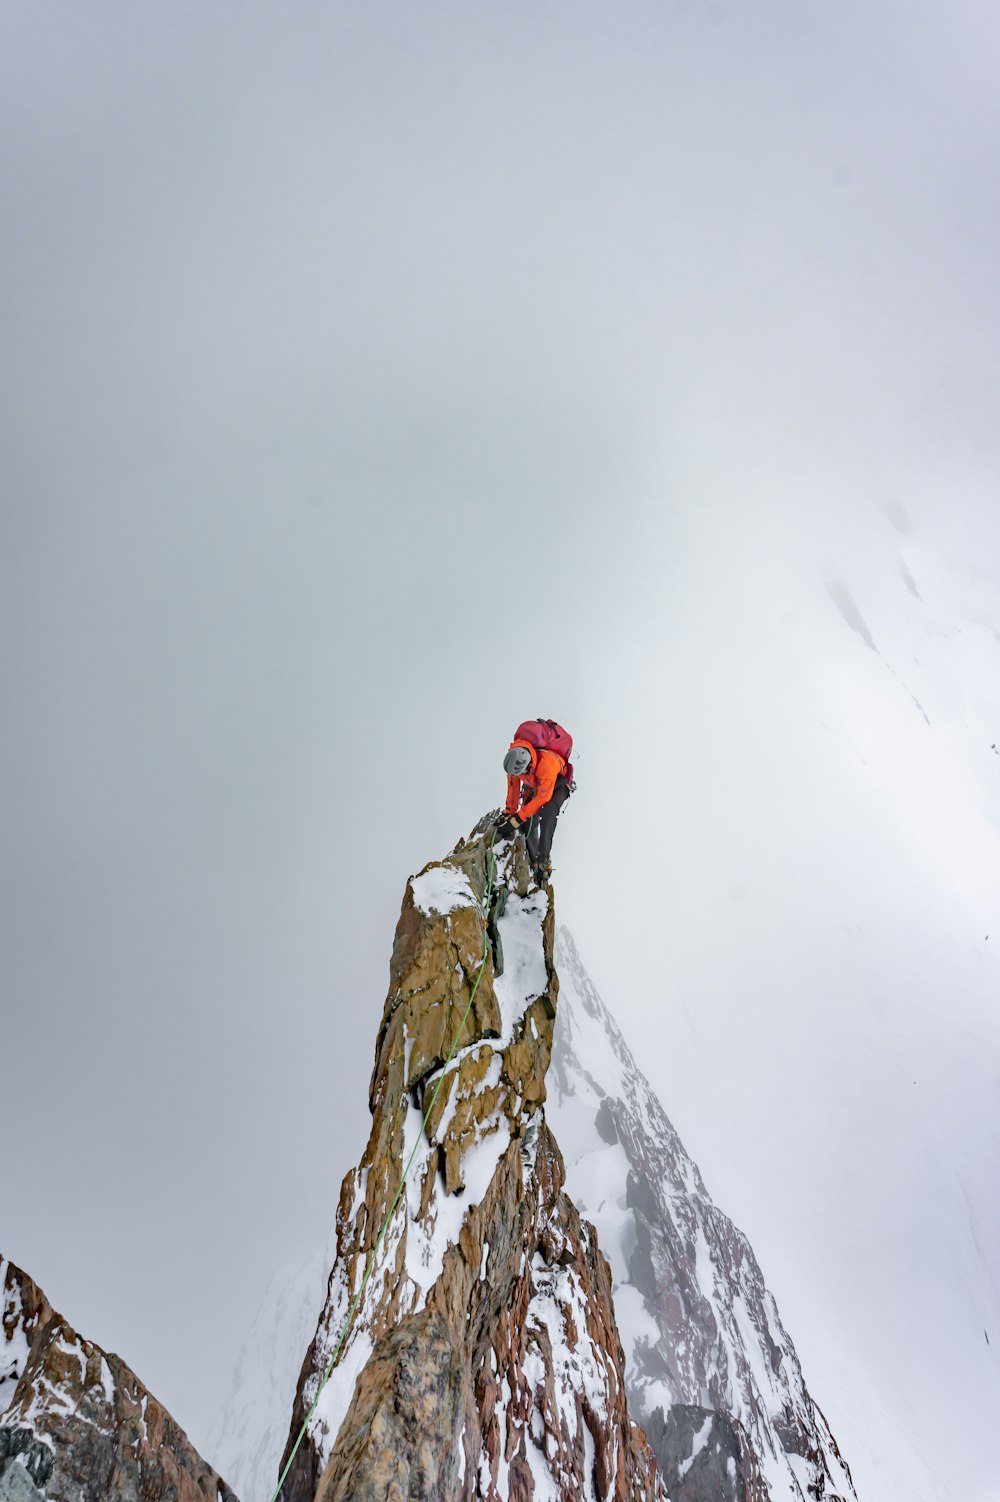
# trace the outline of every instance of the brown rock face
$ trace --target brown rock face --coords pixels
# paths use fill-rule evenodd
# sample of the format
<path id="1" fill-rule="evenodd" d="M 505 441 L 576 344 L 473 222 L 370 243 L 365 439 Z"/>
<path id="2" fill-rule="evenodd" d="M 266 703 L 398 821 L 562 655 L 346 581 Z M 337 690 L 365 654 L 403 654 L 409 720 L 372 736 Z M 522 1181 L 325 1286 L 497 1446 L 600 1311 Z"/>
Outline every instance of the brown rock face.
<path id="1" fill-rule="evenodd" d="M 184 1433 L 120 1358 L 81 1338 L 51 1306 L 37 1285 L 16 1266 L 0 1257 L 0 1498 L 21 1502 L 161 1502 L 237 1502 L 234 1494 L 194 1450 Z"/>
<path id="2" fill-rule="evenodd" d="M 308 1414 L 307 1431 L 282 1489 L 282 1502 L 446 1502 L 527 1502 L 533 1498 L 649 1502 L 666 1497 L 650 1447 L 629 1416 L 608 1265 L 566 1193 L 563 1159 L 544 1119 L 545 1079 L 551 1056 L 558 984 L 552 962 L 554 927 L 551 889 L 537 888 L 514 845 L 491 850 L 488 819 L 443 862 L 433 863 L 409 882 L 397 931 L 370 1092 L 373 1131 L 360 1164 L 343 1182 L 338 1217 L 338 1252 L 317 1334 L 302 1366 L 286 1459 Z M 345 1338 L 342 1333 L 377 1245 L 378 1254 Z"/>

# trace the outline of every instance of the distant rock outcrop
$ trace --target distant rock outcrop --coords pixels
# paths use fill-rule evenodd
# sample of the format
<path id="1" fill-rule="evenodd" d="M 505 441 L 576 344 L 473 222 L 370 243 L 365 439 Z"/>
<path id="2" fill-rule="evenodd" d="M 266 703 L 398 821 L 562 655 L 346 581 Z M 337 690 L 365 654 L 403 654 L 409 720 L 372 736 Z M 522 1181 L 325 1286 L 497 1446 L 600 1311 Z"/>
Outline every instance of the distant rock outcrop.
<path id="1" fill-rule="evenodd" d="M 650 1502 L 666 1497 L 652 1450 L 629 1414 L 609 1268 L 593 1232 L 564 1190 L 565 1165 L 543 1115 L 558 988 L 553 962 L 554 923 L 551 890 L 538 887 L 512 844 L 497 847 L 496 882 L 488 892 L 489 820 L 443 862 L 434 862 L 408 884 L 397 931 L 370 1092 L 372 1134 L 359 1166 L 344 1180 L 338 1215 L 337 1256 L 319 1326 L 302 1368 L 286 1455 L 311 1414 L 282 1492 L 283 1502 L 473 1502 L 576 1502 L 580 1499 Z M 320 1387 L 386 1217 L 389 1224 L 371 1277 L 327 1385 Z M 489 956 L 467 1020 L 462 1027 L 483 954 L 485 929 Z M 444 1070 L 443 1079 L 424 1132 L 423 1115 Z M 414 1160 L 405 1189 L 396 1199 L 410 1154 Z M 458 1049 L 445 1070 L 445 1059 L 461 1027 Z"/>
<path id="2" fill-rule="evenodd" d="M 108 1353 L 76 1333 L 54 1309 L 32 1279 L 12 1263 L 0 1257 L 0 1502 L 185 1502 L 237 1502 L 234 1494 L 194 1450 L 185 1434 L 118 1356 Z"/>

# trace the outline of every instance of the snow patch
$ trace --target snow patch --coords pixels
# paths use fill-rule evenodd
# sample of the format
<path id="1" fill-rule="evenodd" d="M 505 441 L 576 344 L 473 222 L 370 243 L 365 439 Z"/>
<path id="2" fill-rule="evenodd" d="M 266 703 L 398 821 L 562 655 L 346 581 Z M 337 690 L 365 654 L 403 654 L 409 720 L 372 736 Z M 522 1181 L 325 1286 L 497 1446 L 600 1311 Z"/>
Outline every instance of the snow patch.
<path id="1" fill-rule="evenodd" d="M 463 871 L 448 865 L 440 865 L 431 867 L 421 875 L 412 879 L 411 888 L 416 906 L 427 916 L 447 915 L 460 908 L 478 905 L 467 876 Z"/>
<path id="2" fill-rule="evenodd" d="M 366 1329 L 355 1325 L 352 1329 L 349 1347 L 341 1353 L 340 1359 L 320 1395 L 309 1430 L 325 1466 L 335 1444 L 337 1436 L 353 1397 L 356 1383 L 373 1350 L 373 1343 Z"/>
<path id="3" fill-rule="evenodd" d="M 428 1170 L 436 1173 L 436 1149 L 423 1138 L 423 1151 L 419 1145 L 423 1135 L 421 1114 L 410 1107 L 404 1123 L 404 1162 L 417 1145 L 414 1163 L 407 1181 L 406 1202 L 408 1219 L 405 1270 L 424 1299 L 442 1273 L 445 1254 L 450 1246 L 456 1245 L 466 1214 L 482 1200 L 511 1141 L 509 1124 L 505 1116 L 495 1113 L 480 1126 L 480 1139 L 468 1148 L 462 1159 L 462 1171 L 465 1187 L 463 1195 L 447 1195 L 439 1182 L 426 1217 L 420 1217 L 423 1181 Z M 433 1153 L 435 1159 L 433 1167 L 428 1163 Z"/>
<path id="4" fill-rule="evenodd" d="M 548 895 L 542 890 L 536 890 L 523 897 L 511 892 L 508 898 L 504 915 L 497 921 L 505 960 L 503 975 L 494 979 L 494 991 L 502 1018 L 501 1035 L 496 1047 L 502 1048 L 512 1039 L 516 1023 L 520 1020 L 531 1003 L 547 991 L 548 979 L 544 950 L 543 923 L 548 911 Z"/>
<path id="5" fill-rule="evenodd" d="M 678 1478 L 682 1480 L 691 1468 L 698 1456 L 706 1445 L 712 1423 L 712 1415 L 708 1414 L 703 1421 L 697 1432 L 692 1436 L 692 1454 L 678 1466 Z"/>
<path id="6" fill-rule="evenodd" d="M 110 1406 L 114 1404 L 115 1388 L 113 1376 L 107 1361 L 102 1354 L 100 1365 L 100 1379 L 106 1401 Z"/>
<path id="7" fill-rule="evenodd" d="M 17 1384 L 28 1360 L 30 1345 L 24 1323 L 23 1306 L 18 1285 L 14 1284 L 6 1291 L 0 1322 L 0 1334 L 5 1334 L 6 1338 L 0 1348 L 0 1415 L 6 1412 L 12 1403 Z M 11 1264 L 5 1260 L 0 1260 L 0 1288 L 2 1288 Z"/>
<path id="8" fill-rule="evenodd" d="M 638 1288 L 631 1284 L 623 1283 L 614 1292 L 614 1303 L 615 1315 L 626 1358 L 626 1369 L 634 1362 L 639 1345 L 647 1346 L 655 1350 L 661 1342 L 661 1334 L 658 1324 L 649 1311 L 644 1298 Z"/>

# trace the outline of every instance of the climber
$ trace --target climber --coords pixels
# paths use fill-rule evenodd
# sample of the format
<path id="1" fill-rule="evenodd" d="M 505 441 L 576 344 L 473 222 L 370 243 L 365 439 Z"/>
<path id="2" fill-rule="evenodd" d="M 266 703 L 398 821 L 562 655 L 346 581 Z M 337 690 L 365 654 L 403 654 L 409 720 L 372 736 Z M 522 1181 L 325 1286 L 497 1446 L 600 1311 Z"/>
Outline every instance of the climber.
<path id="1" fill-rule="evenodd" d="M 554 721 L 541 719 L 521 723 L 502 763 L 509 779 L 504 818 L 498 823 L 498 833 L 524 831 L 528 856 L 537 882 L 547 881 L 551 875 L 550 853 L 556 822 L 563 805 L 575 787 L 572 766 L 568 759 L 572 751 L 572 737 Z"/>

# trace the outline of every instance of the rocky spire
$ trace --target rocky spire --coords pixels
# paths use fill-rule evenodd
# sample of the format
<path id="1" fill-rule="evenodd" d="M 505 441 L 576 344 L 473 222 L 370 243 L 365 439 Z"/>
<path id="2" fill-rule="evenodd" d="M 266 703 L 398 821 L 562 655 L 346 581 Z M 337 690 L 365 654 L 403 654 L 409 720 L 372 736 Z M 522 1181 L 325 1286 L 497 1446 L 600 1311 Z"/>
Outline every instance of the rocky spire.
<path id="1" fill-rule="evenodd" d="M 161 1502 L 237 1502 L 233 1493 L 196 1452 L 181 1429 L 120 1358 L 83 1338 L 54 1310 L 38 1286 L 20 1268 L 0 1257 L 0 1502 Z"/>
<path id="2" fill-rule="evenodd" d="M 319 1325 L 302 1367 L 285 1458 L 310 1417 L 282 1490 L 282 1502 L 383 1502 L 390 1499 L 577 1502 L 586 1498 L 653 1502 L 666 1497 L 651 1448 L 629 1415 L 608 1263 L 565 1191 L 563 1157 L 545 1121 L 544 1106 L 557 1004 L 552 890 L 534 884 L 523 858 L 509 842 L 492 849 L 488 818 L 443 861 L 430 863 L 407 887 L 392 953 L 390 987 L 377 1039 L 369 1097 L 373 1129 L 360 1163 L 344 1180 L 338 1213 L 337 1255 Z M 342 1329 L 386 1219 L 387 1231 L 357 1313 L 338 1349 Z M 396 1198 L 410 1154 L 414 1159 L 405 1188 Z M 319 1389 L 336 1351 L 333 1374 Z"/>

